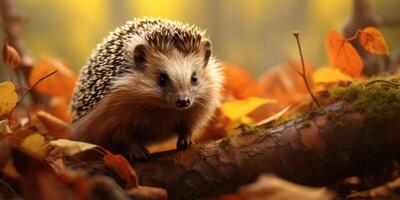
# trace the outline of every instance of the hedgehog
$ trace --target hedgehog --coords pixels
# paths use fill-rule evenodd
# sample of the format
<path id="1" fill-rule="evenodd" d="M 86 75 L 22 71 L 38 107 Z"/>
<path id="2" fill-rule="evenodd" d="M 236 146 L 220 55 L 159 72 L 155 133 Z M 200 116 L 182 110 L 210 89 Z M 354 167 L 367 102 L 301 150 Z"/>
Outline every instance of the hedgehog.
<path id="1" fill-rule="evenodd" d="M 192 134 L 202 129 L 212 117 L 216 109 L 220 104 L 220 96 L 223 78 L 219 64 L 212 54 L 211 42 L 205 35 L 204 31 L 195 26 L 160 18 L 139 18 L 128 22 L 109 34 L 93 51 L 85 66 L 81 69 L 77 86 L 74 91 L 70 109 L 74 115 L 71 127 L 72 139 L 96 144 L 104 147 L 114 153 L 120 153 L 133 160 L 150 160 L 150 154 L 146 147 L 177 136 L 177 149 L 182 150 L 193 146 Z"/>

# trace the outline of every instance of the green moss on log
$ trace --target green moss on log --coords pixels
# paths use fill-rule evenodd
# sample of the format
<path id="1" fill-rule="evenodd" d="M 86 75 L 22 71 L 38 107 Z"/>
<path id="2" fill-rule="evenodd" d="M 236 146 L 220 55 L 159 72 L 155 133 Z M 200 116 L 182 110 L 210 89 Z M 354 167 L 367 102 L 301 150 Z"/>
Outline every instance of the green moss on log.
<path id="1" fill-rule="evenodd" d="M 371 84 L 367 86 L 365 82 L 361 82 L 359 83 L 354 83 L 348 87 L 336 87 L 330 90 L 330 93 L 333 98 L 337 100 L 344 100 L 351 103 L 354 109 L 363 113 L 364 119 L 367 122 L 371 122 L 375 125 L 384 123 L 393 119 L 400 116 L 400 88 L 386 83 L 378 82 Z M 382 77 L 378 79 L 386 80 L 390 81 L 394 83 L 398 83 L 400 79 L 394 78 L 382 78 Z"/>

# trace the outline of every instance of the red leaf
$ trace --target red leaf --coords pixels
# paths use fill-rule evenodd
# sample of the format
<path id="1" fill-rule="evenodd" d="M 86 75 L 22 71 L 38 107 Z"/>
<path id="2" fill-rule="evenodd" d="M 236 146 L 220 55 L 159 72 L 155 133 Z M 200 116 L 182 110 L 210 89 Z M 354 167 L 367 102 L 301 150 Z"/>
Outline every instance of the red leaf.
<path id="1" fill-rule="evenodd" d="M 103 158 L 106 165 L 115 172 L 119 175 L 119 177 L 127 181 L 128 186 L 127 187 L 129 188 L 138 187 L 138 179 L 136 173 L 130 164 L 124 156 L 120 155 L 119 154 L 115 155 L 111 153 L 107 153 Z"/>

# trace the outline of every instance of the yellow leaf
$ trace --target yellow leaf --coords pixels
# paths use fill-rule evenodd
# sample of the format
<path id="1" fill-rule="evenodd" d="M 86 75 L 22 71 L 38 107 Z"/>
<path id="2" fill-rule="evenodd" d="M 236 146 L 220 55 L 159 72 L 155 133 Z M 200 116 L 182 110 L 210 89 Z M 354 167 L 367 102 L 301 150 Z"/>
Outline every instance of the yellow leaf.
<path id="1" fill-rule="evenodd" d="M 49 145 L 54 146 L 59 148 L 67 154 L 71 156 L 77 153 L 82 152 L 87 150 L 92 149 L 97 147 L 97 145 L 92 144 L 88 143 L 75 141 L 64 139 L 58 139 L 49 142 Z"/>
<path id="2" fill-rule="evenodd" d="M 351 77 L 343 73 L 339 70 L 335 68 L 326 66 L 325 67 L 321 67 L 316 70 L 313 74 L 313 79 L 315 83 L 326 82 L 336 82 L 342 80 L 349 81 L 353 80 Z"/>
<path id="3" fill-rule="evenodd" d="M 380 55 L 389 55 L 389 51 L 385 40 L 382 34 L 377 28 L 372 27 L 368 27 L 364 29 L 360 32 L 359 38 L 360 44 L 367 50 L 370 52 Z"/>
<path id="4" fill-rule="evenodd" d="M 12 159 L 9 159 L 7 163 L 3 169 L 3 173 L 7 175 L 15 178 L 19 178 L 21 176 L 18 171 L 17 171 L 15 167 Z"/>
<path id="5" fill-rule="evenodd" d="M 30 135 L 25 138 L 21 145 L 21 147 L 25 148 L 34 153 L 39 155 L 40 156 L 44 156 L 46 153 L 46 143 L 45 138 L 40 134 L 37 133 Z"/>
<path id="6" fill-rule="evenodd" d="M 16 92 L 15 91 L 15 87 L 13 83 L 9 81 L 7 81 L 0 84 L 0 116 L 6 114 L 7 114 L 13 109 L 16 104 L 18 100 L 18 96 Z"/>
<path id="7" fill-rule="evenodd" d="M 226 115 L 227 117 L 233 121 L 239 120 L 241 118 L 246 116 L 260 106 L 265 104 L 272 103 L 276 103 L 276 101 L 271 99 L 252 97 L 242 100 L 234 100 L 223 103 L 222 108 L 221 106 L 222 113 Z"/>

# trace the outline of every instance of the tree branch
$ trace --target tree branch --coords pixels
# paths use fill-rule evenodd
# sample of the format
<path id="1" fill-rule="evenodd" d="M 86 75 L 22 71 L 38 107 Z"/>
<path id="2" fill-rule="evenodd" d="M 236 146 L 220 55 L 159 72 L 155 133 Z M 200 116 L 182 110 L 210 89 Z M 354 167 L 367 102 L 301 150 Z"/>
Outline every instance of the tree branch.
<path id="1" fill-rule="evenodd" d="M 182 151 L 177 150 L 153 154 L 151 160 L 147 162 L 132 163 L 138 176 L 140 185 L 158 187 L 166 189 L 171 199 L 196 199 L 234 192 L 238 187 L 253 182 L 262 174 L 273 173 L 287 180 L 302 184 L 316 186 L 322 186 L 350 176 L 361 175 L 385 164 L 400 155 L 400 135 L 398 131 L 400 127 L 400 89 L 389 84 L 371 84 L 366 88 L 367 81 L 343 88 L 337 88 L 330 92 L 333 103 L 305 113 L 296 118 L 271 128 L 263 128 L 261 124 L 247 134 L 219 140 Z M 80 166 L 94 174 L 108 174 L 112 176 L 100 157 L 95 159 L 92 154 L 84 154 L 78 159 L 70 159 L 66 161 L 67 165 L 75 168 Z M 397 84 L 397 79 L 386 79 Z M 114 175 L 117 181 L 122 184 L 121 180 Z"/>
<path id="2" fill-rule="evenodd" d="M 307 118 L 299 118 L 257 134 L 251 134 L 221 140 L 184 151 L 175 151 L 162 153 L 154 156 L 151 161 L 143 163 L 135 163 L 134 167 L 140 180 L 140 184 L 161 187 L 167 189 L 171 198 L 182 199 L 186 197 L 198 197 L 211 196 L 234 191 L 238 186 L 252 182 L 261 174 L 268 173 L 273 173 L 288 180 L 303 184 L 321 186 L 351 175 L 355 175 L 361 173 L 363 169 L 376 167 L 388 160 L 399 153 L 400 135 L 390 131 L 372 135 L 365 130 L 371 128 L 363 119 L 363 113 L 354 111 L 349 103 L 343 101 L 339 101 L 323 108 L 320 112 L 312 114 Z M 388 123 L 394 125 L 400 122 L 398 118 Z M 382 142 L 382 138 L 389 139 Z"/>

